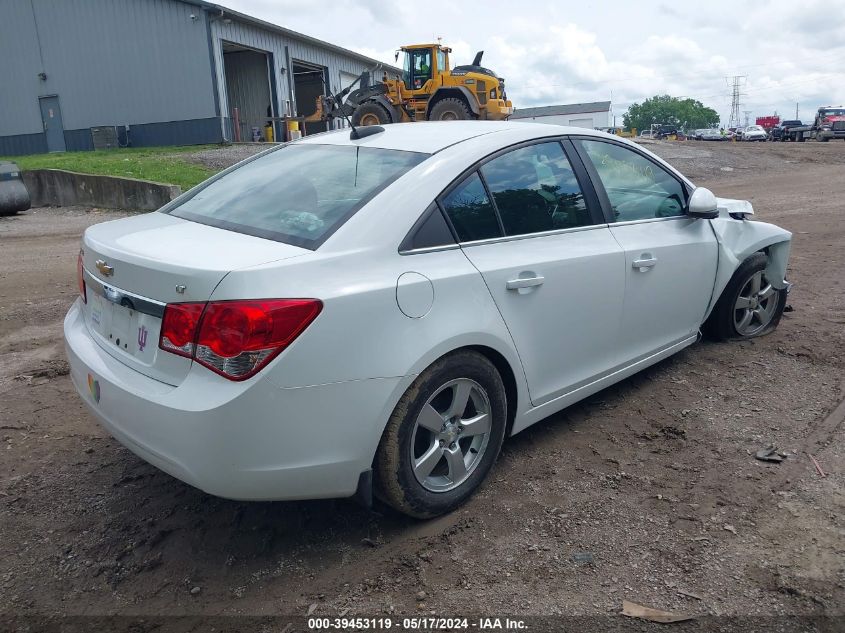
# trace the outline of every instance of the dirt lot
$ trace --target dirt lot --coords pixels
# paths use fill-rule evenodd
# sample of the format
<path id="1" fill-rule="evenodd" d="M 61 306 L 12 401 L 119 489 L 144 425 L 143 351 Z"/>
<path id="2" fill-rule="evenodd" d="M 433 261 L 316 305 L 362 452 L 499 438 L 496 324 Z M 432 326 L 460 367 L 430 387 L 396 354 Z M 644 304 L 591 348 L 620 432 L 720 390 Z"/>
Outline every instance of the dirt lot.
<path id="1" fill-rule="evenodd" d="M 620 612 L 623 600 L 683 613 L 784 618 L 791 615 L 845 615 L 845 452 L 843 420 L 845 349 L 845 220 L 841 194 L 845 175 L 845 143 L 744 145 L 688 143 L 648 145 L 719 196 L 752 199 L 759 218 L 780 224 L 795 233 L 789 276 L 796 285 L 780 328 L 768 337 L 740 344 L 699 343 L 672 358 L 549 419 L 508 441 L 490 480 L 463 510 L 428 523 L 408 520 L 378 506 L 372 514 L 347 501 L 287 503 L 241 503 L 212 498 L 150 467 L 110 438 L 86 412 L 69 381 L 60 340 L 61 318 L 76 295 L 75 260 L 82 229 L 117 215 L 76 209 L 38 209 L 0 221 L 0 505 L 0 617 L 62 615 L 364 615 L 397 614 L 567 615 L 604 616 Z M 781 465 L 756 461 L 753 452 L 774 443 L 789 456 Z M 806 453 L 814 454 L 827 476 L 821 477 Z"/>

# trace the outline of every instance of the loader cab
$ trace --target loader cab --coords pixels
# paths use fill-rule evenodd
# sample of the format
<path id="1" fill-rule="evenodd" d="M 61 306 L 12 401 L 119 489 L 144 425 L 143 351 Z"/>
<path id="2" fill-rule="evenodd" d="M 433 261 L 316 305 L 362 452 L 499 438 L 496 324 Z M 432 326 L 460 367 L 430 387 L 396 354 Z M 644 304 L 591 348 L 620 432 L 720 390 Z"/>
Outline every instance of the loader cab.
<path id="1" fill-rule="evenodd" d="M 449 70 L 449 61 L 448 57 L 449 49 L 438 45 L 421 45 L 417 46 L 404 47 L 396 53 L 398 58 L 400 51 L 403 55 L 403 81 L 405 89 L 411 91 L 420 91 L 426 89 L 426 84 L 440 74 Z"/>

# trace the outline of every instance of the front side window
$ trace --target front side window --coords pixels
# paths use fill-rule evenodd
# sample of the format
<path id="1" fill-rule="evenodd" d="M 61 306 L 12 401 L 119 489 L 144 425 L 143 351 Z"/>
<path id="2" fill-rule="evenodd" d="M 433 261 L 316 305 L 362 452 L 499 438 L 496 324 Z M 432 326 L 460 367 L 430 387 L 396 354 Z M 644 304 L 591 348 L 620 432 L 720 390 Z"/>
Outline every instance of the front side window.
<path id="1" fill-rule="evenodd" d="M 600 141 L 582 140 L 578 141 L 596 170 L 609 199 L 615 222 L 619 222 L 680 216 L 685 214 L 687 195 L 683 184 L 660 166 L 630 149 L 616 144 Z"/>
<path id="2" fill-rule="evenodd" d="M 196 222 L 311 249 L 316 248 L 368 201 L 386 186 L 424 160 L 429 154 L 365 147 L 324 145 L 293 144 L 268 153 L 240 167 L 209 184 L 185 201 L 168 211 L 172 215 Z"/>
<path id="3" fill-rule="evenodd" d="M 469 241 L 501 237 L 502 233 L 493 207 L 477 172 L 474 172 L 443 198 L 442 205 L 458 235 L 459 241 Z"/>
<path id="4" fill-rule="evenodd" d="M 590 225 L 592 221 L 582 192 L 573 170 L 559 142 L 548 142 L 520 148 L 498 157 L 483 165 L 481 170 L 498 210 L 506 235 L 520 235 Z"/>
<path id="5" fill-rule="evenodd" d="M 437 66 L 438 72 L 444 72 L 446 69 L 446 56 L 443 50 L 437 48 Z"/>

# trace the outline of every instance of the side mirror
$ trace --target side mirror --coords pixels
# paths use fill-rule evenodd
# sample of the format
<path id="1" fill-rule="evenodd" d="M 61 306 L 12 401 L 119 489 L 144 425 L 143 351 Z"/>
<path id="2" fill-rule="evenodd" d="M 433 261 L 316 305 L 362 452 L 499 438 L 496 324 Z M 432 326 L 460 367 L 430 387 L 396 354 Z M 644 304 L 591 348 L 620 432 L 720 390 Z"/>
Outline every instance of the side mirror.
<path id="1" fill-rule="evenodd" d="M 697 187 L 693 192 L 689 200 L 688 207 L 688 216 L 701 219 L 713 219 L 718 218 L 719 214 L 716 196 L 708 189 L 701 187 Z"/>

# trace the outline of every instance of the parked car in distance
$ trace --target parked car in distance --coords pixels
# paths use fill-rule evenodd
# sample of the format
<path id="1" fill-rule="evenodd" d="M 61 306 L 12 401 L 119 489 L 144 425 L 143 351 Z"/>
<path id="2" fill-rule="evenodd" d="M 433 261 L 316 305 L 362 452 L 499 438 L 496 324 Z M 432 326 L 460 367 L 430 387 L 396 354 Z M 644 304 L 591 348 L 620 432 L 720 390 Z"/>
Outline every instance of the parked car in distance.
<path id="1" fill-rule="evenodd" d="M 760 141 L 765 142 L 768 138 L 768 134 L 762 126 L 756 125 L 751 125 L 744 129 L 742 137 L 742 140 L 751 142 L 756 141 Z"/>
<path id="2" fill-rule="evenodd" d="M 749 339 L 773 331 L 782 315 L 789 285 L 785 278 L 792 234 L 771 224 L 746 220 L 754 212 L 749 202 L 719 199 L 634 142 L 592 130 L 527 123 L 469 121 L 396 124 L 330 132 L 275 147 L 218 174 L 153 213 L 96 224 L 85 231 L 78 260 L 79 295 L 63 321 L 72 382 L 86 405 L 114 437 L 147 462 L 211 494 L 234 499 L 275 500 L 376 495 L 391 507 L 416 517 L 430 517 L 458 508 L 488 476 L 506 437 L 697 342 L 703 329 L 716 339 Z"/>
<path id="3" fill-rule="evenodd" d="M 722 135 L 720 131 L 715 129 L 703 129 L 701 135 L 700 140 L 707 141 L 723 141 L 728 140 L 726 136 Z"/>
<path id="4" fill-rule="evenodd" d="M 743 140 L 743 136 L 745 128 L 743 127 L 738 127 L 734 129 L 733 134 L 733 139 L 739 141 Z"/>
<path id="5" fill-rule="evenodd" d="M 649 138 L 649 139 L 653 137 L 652 131 L 650 130 L 642 130 L 639 135 L 640 138 Z"/>
<path id="6" fill-rule="evenodd" d="M 785 141 L 789 140 L 788 131 L 790 128 L 803 126 L 803 122 L 799 120 L 786 120 L 771 130 L 771 137 L 773 141 Z"/>

